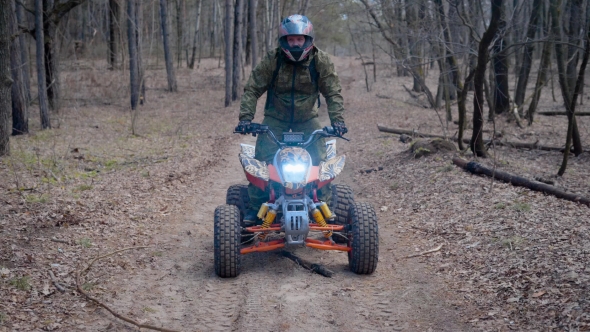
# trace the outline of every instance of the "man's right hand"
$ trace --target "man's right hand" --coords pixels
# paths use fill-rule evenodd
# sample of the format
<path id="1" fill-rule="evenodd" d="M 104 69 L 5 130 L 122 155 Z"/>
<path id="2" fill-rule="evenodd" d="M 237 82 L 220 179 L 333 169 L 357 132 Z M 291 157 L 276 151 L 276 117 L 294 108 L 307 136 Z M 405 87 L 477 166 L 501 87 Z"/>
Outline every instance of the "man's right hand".
<path id="1" fill-rule="evenodd" d="M 237 132 L 238 132 L 244 135 L 247 134 L 250 129 L 250 127 L 251 121 L 244 120 L 246 121 L 239 121 L 238 125 L 236 126 L 234 131 Z"/>

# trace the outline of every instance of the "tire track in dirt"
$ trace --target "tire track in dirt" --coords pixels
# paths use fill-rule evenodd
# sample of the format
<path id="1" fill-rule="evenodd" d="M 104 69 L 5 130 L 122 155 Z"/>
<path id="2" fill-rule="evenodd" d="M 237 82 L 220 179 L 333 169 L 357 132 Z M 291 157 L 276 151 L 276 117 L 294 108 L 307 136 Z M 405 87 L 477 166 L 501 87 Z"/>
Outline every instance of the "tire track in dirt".
<path id="1" fill-rule="evenodd" d="M 251 140 L 236 137 L 225 140 L 218 140 L 207 167 L 199 169 L 199 181 L 193 186 L 194 197 L 184 205 L 186 214 L 171 216 L 168 224 L 156 241 L 159 246 L 167 249 L 161 260 L 158 274 L 139 270 L 125 298 L 145 319 L 163 326 L 189 331 L 421 331 L 431 328 L 436 330 L 455 331 L 464 330 L 453 315 L 438 307 L 437 300 L 444 298 L 431 285 L 434 281 L 422 276 L 424 268 L 412 262 L 397 262 L 392 255 L 382 252 L 377 270 L 372 276 L 359 276 L 349 271 L 346 253 L 320 251 L 304 248 L 289 249 L 302 258 L 325 265 L 336 272 L 333 278 L 327 278 L 311 273 L 273 252 L 250 254 L 242 257 L 242 273 L 235 279 L 221 279 L 214 274 L 213 243 L 213 212 L 216 206 L 225 203 L 226 190 L 231 184 L 246 183 L 237 156 L 240 142 Z M 381 247 L 385 249 L 398 245 L 392 238 L 393 231 L 381 228 Z M 156 299 L 162 306 L 155 312 L 142 313 L 140 308 L 151 306 Z M 341 180 L 346 182 L 353 170 L 348 170 Z"/>

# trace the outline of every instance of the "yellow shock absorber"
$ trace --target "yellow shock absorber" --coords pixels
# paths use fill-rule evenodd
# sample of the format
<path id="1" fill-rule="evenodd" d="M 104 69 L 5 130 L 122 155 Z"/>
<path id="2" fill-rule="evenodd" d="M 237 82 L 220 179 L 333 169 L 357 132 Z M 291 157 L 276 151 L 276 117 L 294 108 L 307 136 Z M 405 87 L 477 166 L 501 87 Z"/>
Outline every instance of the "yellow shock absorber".
<path id="1" fill-rule="evenodd" d="M 322 227 L 327 227 L 327 224 L 321 212 L 316 208 L 312 210 L 312 216 L 317 224 Z M 325 231 L 323 232 L 325 237 L 328 238 L 331 236 L 332 236 L 332 231 Z"/>
<path id="2" fill-rule="evenodd" d="M 321 202 L 319 205 L 319 207 L 325 218 L 329 220 L 334 218 L 335 216 L 329 208 L 328 206 L 325 202 Z"/>
<path id="3" fill-rule="evenodd" d="M 257 217 L 262 220 L 264 220 L 267 213 L 269 209 L 269 205 L 267 203 L 263 203 L 260 208 L 258 212 Z"/>
<path id="4" fill-rule="evenodd" d="M 269 209 L 266 215 L 261 226 L 261 228 L 269 228 L 275 219 L 276 215 L 277 215 L 277 211 L 273 209 Z M 262 240 L 266 239 L 267 233 L 263 233 L 258 236 Z"/>

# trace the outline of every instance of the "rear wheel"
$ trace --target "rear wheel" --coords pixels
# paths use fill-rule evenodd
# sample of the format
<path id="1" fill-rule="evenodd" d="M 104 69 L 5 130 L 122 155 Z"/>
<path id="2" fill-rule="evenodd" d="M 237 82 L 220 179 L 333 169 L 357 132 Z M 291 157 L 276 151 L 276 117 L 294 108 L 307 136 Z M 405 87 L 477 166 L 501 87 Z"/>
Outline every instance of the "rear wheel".
<path id="1" fill-rule="evenodd" d="M 240 246 L 240 229 L 240 213 L 238 208 L 233 205 L 222 205 L 215 208 L 214 221 L 214 257 L 215 271 L 218 276 L 223 278 L 236 277 L 240 272 L 241 259 Z"/>
<path id="2" fill-rule="evenodd" d="M 370 204 L 363 202 L 352 203 L 350 208 L 348 221 L 351 229 L 348 236 L 348 243 L 352 250 L 348 252 L 350 270 L 357 274 L 371 274 L 375 271 L 378 262 L 379 244 L 378 224 L 376 214 L 373 208 Z"/>
<path id="3" fill-rule="evenodd" d="M 253 225 L 247 225 L 243 222 L 249 203 L 248 185 L 237 184 L 229 187 L 226 194 L 226 204 L 231 205 L 238 207 L 240 214 L 240 218 L 239 218 L 241 227 L 244 228 Z M 241 236 L 241 243 L 246 243 L 252 241 L 253 237 L 253 234 L 242 229 Z"/>
<path id="4" fill-rule="evenodd" d="M 243 219 L 244 216 L 248 207 L 249 201 L 248 186 L 241 184 L 235 184 L 237 185 L 232 185 L 227 189 L 226 198 L 226 204 L 233 205 L 237 206 L 240 212 L 240 219 Z"/>
<path id="5" fill-rule="evenodd" d="M 330 205 L 332 212 L 336 214 L 336 219 L 335 217 L 334 223 L 340 225 L 347 225 L 348 221 L 349 214 L 349 210 L 350 206 L 354 203 L 354 197 L 352 189 L 347 185 L 340 184 L 332 185 L 332 193 Z M 337 235 L 337 234 L 333 236 L 334 241 L 338 243 L 346 243 L 347 239 L 343 236 Z"/>

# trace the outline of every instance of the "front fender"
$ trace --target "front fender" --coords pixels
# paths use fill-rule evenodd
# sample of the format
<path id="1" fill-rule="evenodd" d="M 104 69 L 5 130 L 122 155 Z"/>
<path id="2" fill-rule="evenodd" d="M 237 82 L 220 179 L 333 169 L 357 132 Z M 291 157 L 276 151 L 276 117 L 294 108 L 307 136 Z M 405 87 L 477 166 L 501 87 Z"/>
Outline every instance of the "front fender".
<path id="1" fill-rule="evenodd" d="M 333 179 L 341 173 L 345 164 L 345 155 L 341 155 L 341 156 L 333 158 L 329 160 L 320 163 L 319 170 L 319 174 L 318 179 L 322 182 L 327 181 Z"/>

